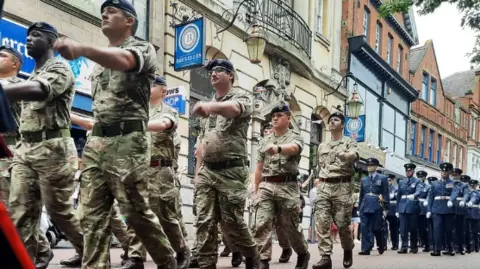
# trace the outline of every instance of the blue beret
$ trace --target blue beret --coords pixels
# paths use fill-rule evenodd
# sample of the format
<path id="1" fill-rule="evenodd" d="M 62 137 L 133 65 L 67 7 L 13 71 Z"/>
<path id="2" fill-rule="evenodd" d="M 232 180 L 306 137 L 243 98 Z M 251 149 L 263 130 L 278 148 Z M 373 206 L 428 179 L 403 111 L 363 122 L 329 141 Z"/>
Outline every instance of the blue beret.
<path id="1" fill-rule="evenodd" d="M 283 112 L 290 112 L 289 106 L 286 104 L 282 102 L 283 103 L 281 103 L 273 108 L 271 111 L 271 114 Z"/>
<path id="2" fill-rule="evenodd" d="M 439 166 L 439 167 L 441 170 L 442 171 L 449 171 L 453 170 L 453 165 L 450 163 L 444 162 L 446 163 L 441 163 Z"/>
<path id="3" fill-rule="evenodd" d="M 6 51 L 14 55 L 19 61 L 21 66 L 22 64 L 23 66 L 23 56 L 21 52 L 20 52 L 16 49 L 8 45 L 2 45 L 4 46 L 0 46 L 0 51 Z"/>
<path id="4" fill-rule="evenodd" d="M 214 68 L 217 67 L 222 67 L 228 71 L 234 73 L 235 71 L 235 69 L 233 65 L 229 60 L 223 59 L 214 59 L 210 61 L 209 61 L 205 68 L 210 71 Z"/>
<path id="5" fill-rule="evenodd" d="M 425 171 L 419 171 L 415 174 L 419 177 L 427 177 L 428 173 Z"/>
<path id="6" fill-rule="evenodd" d="M 345 117 L 342 113 L 338 112 L 335 112 L 331 114 L 328 119 L 328 122 L 330 122 L 330 119 L 334 117 L 338 118 L 343 122 L 345 122 Z"/>
<path id="7" fill-rule="evenodd" d="M 412 163 L 408 163 L 404 165 L 404 168 L 407 170 L 405 171 L 410 171 L 415 169 L 416 167 L 416 165 Z"/>
<path id="8" fill-rule="evenodd" d="M 367 165 L 372 165 L 379 166 L 380 164 L 378 159 L 374 158 L 368 158 L 366 162 Z"/>
<path id="9" fill-rule="evenodd" d="M 167 86 L 166 79 L 164 77 L 158 76 L 157 76 L 154 82 L 155 85 Z"/>
<path id="10" fill-rule="evenodd" d="M 136 17 L 138 16 L 134 7 L 129 1 L 125 0 L 106 0 L 101 6 L 101 12 L 103 12 L 104 8 L 107 7 L 115 7 L 119 9 L 123 10 L 129 13 L 130 13 Z"/>
<path id="11" fill-rule="evenodd" d="M 453 171 L 453 173 L 455 173 L 460 175 L 464 172 L 459 168 L 454 168 Z"/>
<path id="12" fill-rule="evenodd" d="M 32 30 L 36 30 L 40 31 L 54 34 L 57 38 L 58 37 L 58 33 L 56 28 L 50 24 L 45 22 L 36 22 L 29 26 L 29 27 L 27 31 L 27 36 Z"/>

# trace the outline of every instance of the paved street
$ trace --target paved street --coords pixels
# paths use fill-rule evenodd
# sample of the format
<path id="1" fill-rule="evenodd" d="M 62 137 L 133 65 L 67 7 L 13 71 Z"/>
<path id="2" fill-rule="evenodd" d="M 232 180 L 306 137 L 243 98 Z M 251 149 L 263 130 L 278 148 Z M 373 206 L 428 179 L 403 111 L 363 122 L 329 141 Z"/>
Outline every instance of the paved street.
<path id="1" fill-rule="evenodd" d="M 445 269 L 449 268 L 478 269 L 480 266 L 480 253 L 476 253 L 463 256 L 447 257 L 431 257 L 428 253 L 410 254 L 402 255 L 398 254 L 394 251 L 389 250 L 379 257 L 374 251 L 372 256 L 359 256 L 355 253 L 354 260 L 354 269 L 418 269 Z M 51 265 L 49 268 L 55 269 L 63 267 L 59 265 L 59 260 L 69 257 L 74 254 L 73 249 L 63 244 L 54 250 L 55 256 Z M 295 265 L 295 253 L 292 257 L 290 263 L 284 264 L 277 263 L 280 252 L 280 248 L 275 244 L 273 263 L 271 261 L 271 268 L 278 269 L 293 269 Z M 334 269 L 339 269 L 343 268 L 342 263 L 342 254 L 340 244 L 335 244 Z M 111 257 L 114 268 L 120 265 L 120 259 L 121 249 L 115 247 L 111 252 Z M 318 251 L 315 245 L 310 245 L 310 251 L 312 255 L 311 264 L 315 263 L 319 260 Z M 219 258 L 219 264 L 218 268 L 232 268 L 230 264 L 230 258 Z M 155 269 L 156 267 L 150 258 L 146 264 L 146 269 Z M 358 252 L 358 247 L 356 247 L 354 253 Z M 244 268 L 244 264 L 242 266 L 238 268 Z"/>

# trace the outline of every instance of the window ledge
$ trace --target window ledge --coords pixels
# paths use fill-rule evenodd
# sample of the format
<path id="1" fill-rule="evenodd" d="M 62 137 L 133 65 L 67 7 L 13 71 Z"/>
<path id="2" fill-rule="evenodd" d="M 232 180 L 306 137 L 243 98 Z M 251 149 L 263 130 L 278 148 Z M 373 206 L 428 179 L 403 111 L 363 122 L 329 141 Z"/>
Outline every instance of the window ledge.
<path id="1" fill-rule="evenodd" d="M 320 33 L 316 33 L 315 36 L 315 41 L 319 42 L 322 45 L 328 50 L 330 51 L 331 42 L 324 36 L 321 34 Z"/>

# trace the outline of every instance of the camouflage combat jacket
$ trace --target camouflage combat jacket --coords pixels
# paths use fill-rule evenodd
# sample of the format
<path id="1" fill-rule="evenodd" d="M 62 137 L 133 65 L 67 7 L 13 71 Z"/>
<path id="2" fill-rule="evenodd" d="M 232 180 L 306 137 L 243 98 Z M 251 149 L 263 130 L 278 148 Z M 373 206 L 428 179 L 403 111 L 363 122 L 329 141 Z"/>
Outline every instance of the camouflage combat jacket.
<path id="1" fill-rule="evenodd" d="M 174 136 L 178 124 L 178 120 L 179 116 L 177 111 L 173 108 L 165 103 L 160 104 L 155 106 L 150 106 L 150 121 L 159 120 L 163 118 L 166 118 L 172 121 L 172 126 L 170 129 L 159 132 L 148 132 L 151 140 L 151 160 L 159 159 L 168 160 L 173 160 L 175 156 L 175 151 Z"/>
<path id="2" fill-rule="evenodd" d="M 356 141 L 348 137 L 345 136 L 340 139 L 336 141 L 331 140 L 331 141 L 321 143 L 318 149 L 318 165 L 317 169 L 319 172 L 319 178 L 325 178 L 346 177 L 354 175 L 354 162 L 349 162 L 339 157 L 339 153 L 344 152 L 351 152 L 358 153 L 358 149 Z"/>

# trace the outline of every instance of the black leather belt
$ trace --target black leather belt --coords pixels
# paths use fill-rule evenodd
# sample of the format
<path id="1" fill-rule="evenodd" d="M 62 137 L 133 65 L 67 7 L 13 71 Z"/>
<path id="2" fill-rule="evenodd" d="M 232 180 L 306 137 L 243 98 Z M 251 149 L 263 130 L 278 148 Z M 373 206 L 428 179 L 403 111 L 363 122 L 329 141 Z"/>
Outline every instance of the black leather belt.
<path id="1" fill-rule="evenodd" d="M 158 159 L 154 160 L 151 160 L 150 165 L 152 167 L 171 167 L 173 163 L 172 160 Z"/>
<path id="2" fill-rule="evenodd" d="M 204 160 L 204 164 L 208 169 L 213 170 L 222 170 L 231 168 L 235 167 L 248 166 L 249 164 L 249 162 L 243 159 L 233 159 L 235 160 L 230 160 L 219 162 L 205 162 Z"/>
<path id="3" fill-rule="evenodd" d="M 49 130 L 33 132 L 25 132 L 21 134 L 22 140 L 28 143 L 36 143 L 56 138 L 65 137 L 71 137 L 70 132 L 70 130 L 66 129 L 60 129 L 56 130 Z"/>
<path id="4" fill-rule="evenodd" d="M 103 137 L 110 137 L 127 135 L 133 132 L 145 132 L 147 124 L 143 121 L 139 120 L 133 120 L 129 121 L 118 122 L 113 124 L 107 125 L 100 124 L 98 123 L 94 125 L 92 132 L 92 136 Z"/>
<path id="5" fill-rule="evenodd" d="M 295 175 L 282 175 L 280 176 L 271 176 L 263 177 L 263 181 L 273 183 L 282 183 L 297 182 L 297 176 Z"/>

